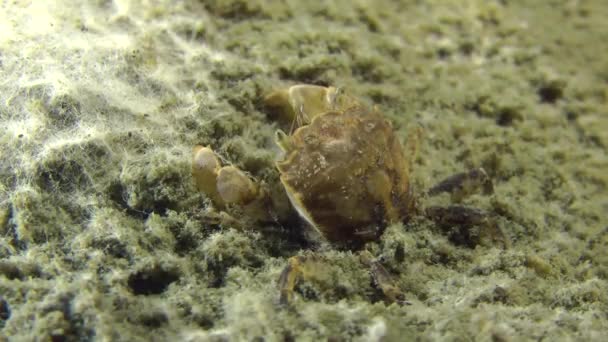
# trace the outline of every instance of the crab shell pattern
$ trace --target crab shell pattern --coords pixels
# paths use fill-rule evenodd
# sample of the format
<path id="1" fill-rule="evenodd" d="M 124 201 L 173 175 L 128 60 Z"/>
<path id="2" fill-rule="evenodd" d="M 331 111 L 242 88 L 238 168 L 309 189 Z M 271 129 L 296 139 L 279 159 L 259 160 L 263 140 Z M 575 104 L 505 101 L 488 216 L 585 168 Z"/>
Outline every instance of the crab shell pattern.
<path id="1" fill-rule="evenodd" d="M 336 244 L 359 245 L 378 238 L 388 224 L 408 216 L 412 206 L 409 179 L 409 165 L 401 145 L 388 121 L 375 109 L 371 110 L 358 103 L 346 109 L 329 111 L 316 115 L 309 124 L 298 128 L 291 136 L 284 137 L 285 141 L 280 144 L 285 151 L 285 159 L 276 163 L 280 177 L 291 202 L 301 216 L 320 232 L 329 241 Z"/>

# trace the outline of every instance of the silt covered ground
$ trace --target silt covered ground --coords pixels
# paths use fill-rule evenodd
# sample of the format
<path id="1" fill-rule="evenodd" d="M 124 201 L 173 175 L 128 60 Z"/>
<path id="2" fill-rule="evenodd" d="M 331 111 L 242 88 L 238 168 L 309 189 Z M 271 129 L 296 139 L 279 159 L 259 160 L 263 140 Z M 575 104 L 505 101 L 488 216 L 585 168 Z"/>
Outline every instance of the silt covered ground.
<path id="1" fill-rule="evenodd" d="M 8 1 L 0 4 L 0 296 L 0 335 L 18 340 L 174 340 L 197 341 L 246 340 L 471 340 L 599 340 L 608 333 L 608 172 L 608 5 L 603 1 L 263 1 L 124 1 L 56 1 Z M 367 103 L 379 106 L 403 142 L 413 124 L 425 130 L 412 177 L 418 189 L 426 189 L 449 174 L 482 166 L 494 181 L 495 194 L 471 196 L 461 203 L 489 211 L 508 240 L 507 246 L 476 238 L 480 229 L 441 228 L 421 216 L 389 227 L 380 240 L 367 246 L 384 264 L 413 305 L 387 305 L 356 254 L 320 246 L 299 232 L 307 227 L 296 221 L 240 224 L 218 218 L 207 198 L 196 190 L 190 174 L 191 147 L 197 144 L 210 145 L 224 158 L 261 181 L 276 185 L 274 133 L 278 126 L 259 101 L 271 90 L 299 83 L 339 86 Z M 300 284 L 292 307 L 278 306 L 277 278 L 289 257 L 317 249 L 324 266 L 315 279 Z M 422 204 L 449 204 L 453 200 L 446 196 L 433 200 L 421 197 Z"/>

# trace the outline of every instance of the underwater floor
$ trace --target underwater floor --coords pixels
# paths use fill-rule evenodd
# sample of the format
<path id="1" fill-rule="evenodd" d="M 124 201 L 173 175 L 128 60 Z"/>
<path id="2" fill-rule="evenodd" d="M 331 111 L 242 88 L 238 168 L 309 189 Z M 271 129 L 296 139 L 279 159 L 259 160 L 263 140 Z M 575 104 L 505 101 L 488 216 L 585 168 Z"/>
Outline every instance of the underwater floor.
<path id="1" fill-rule="evenodd" d="M 29 1 L 0 1 L 0 192 L 0 337 L 16 341 L 50 340 L 167 341 L 446 340 L 450 341 L 601 340 L 608 334 L 608 67 L 608 1 L 405 1 L 185 0 Z M 207 195 L 198 191 L 191 176 L 191 151 L 194 145 L 212 146 L 224 164 L 237 166 L 268 189 L 282 211 L 290 212 L 274 163 L 280 155 L 274 132 L 286 124 L 267 111 L 262 100 L 269 92 L 296 84 L 335 86 L 382 112 L 404 145 L 413 126 L 423 129 L 410 177 L 420 207 L 455 204 L 478 208 L 488 213 L 499 241 L 482 226 L 439 225 L 419 214 L 389 225 L 382 236 L 364 247 L 380 261 L 412 305 L 389 304 L 356 252 L 329 246 L 293 215 L 259 221 L 239 207 L 218 208 Z M 451 174 L 482 166 L 493 181 L 494 192 L 469 196 L 425 197 L 423 191 Z M 315 256 L 314 272 L 296 286 L 293 303 L 280 306 L 277 281 L 290 256 Z"/>

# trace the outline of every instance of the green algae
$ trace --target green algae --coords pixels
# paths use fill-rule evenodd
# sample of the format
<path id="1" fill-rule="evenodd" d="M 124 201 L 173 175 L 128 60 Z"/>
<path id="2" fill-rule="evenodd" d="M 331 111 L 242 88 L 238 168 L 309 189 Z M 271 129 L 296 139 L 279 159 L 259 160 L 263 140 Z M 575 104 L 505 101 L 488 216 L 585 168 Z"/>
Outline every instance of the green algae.
<path id="1" fill-rule="evenodd" d="M 1 38 L 0 117 L 5 128 L 0 135 L 0 334 L 17 339 L 208 340 L 344 340 L 579 339 L 600 340 L 607 330 L 607 262 L 608 156 L 608 100 L 606 51 L 608 6 L 599 1 L 551 3 L 464 1 L 391 2 L 387 1 L 286 2 L 233 0 L 229 1 L 158 1 L 152 7 L 121 0 L 63 7 L 54 18 L 43 5 L 2 5 L 10 38 Z M 222 157 L 269 184 L 276 184 L 274 133 L 277 125 L 266 113 L 260 99 L 271 90 L 296 83 L 342 86 L 352 94 L 380 107 L 404 142 L 411 123 L 422 125 L 424 136 L 413 174 L 416 187 L 423 190 L 448 175 L 472 167 L 485 167 L 495 183 L 495 195 L 474 195 L 463 203 L 492 212 L 511 243 L 510 249 L 483 243 L 472 248 L 455 243 L 447 233 L 422 218 L 388 227 L 382 239 L 367 247 L 382 260 L 413 304 L 409 306 L 386 305 L 355 253 L 320 248 L 323 273 L 298 287 L 296 303 L 290 309 L 278 307 L 276 281 L 288 257 L 318 246 L 301 232 L 299 222 L 235 225 L 211 215 L 208 199 L 196 191 L 189 174 L 190 148 L 197 144 L 211 145 Z M 37 25 L 20 24 L 7 17 L 36 18 Z M 445 205 L 452 200 L 445 195 L 433 201 Z"/>

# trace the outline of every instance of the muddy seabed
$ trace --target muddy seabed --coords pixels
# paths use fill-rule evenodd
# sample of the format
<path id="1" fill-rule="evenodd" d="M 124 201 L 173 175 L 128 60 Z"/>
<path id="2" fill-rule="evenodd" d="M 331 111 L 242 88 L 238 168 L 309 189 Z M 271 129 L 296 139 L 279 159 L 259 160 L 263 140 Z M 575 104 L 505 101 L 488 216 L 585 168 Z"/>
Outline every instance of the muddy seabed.
<path id="1" fill-rule="evenodd" d="M 602 1 L 298 1 L 128 1 L 17 1 L 0 3 L 0 311 L 0 334 L 13 340 L 206 341 L 373 340 L 599 340 L 608 334 L 608 219 L 608 20 L 608 2 Z M 211 145 L 222 157 L 270 185 L 276 182 L 274 132 L 278 126 L 259 101 L 270 90 L 299 83 L 339 86 L 384 112 L 403 142 L 412 124 L 425 129 L 412 178 L 420 190 L 451 174 L 474 167 L 484 167 L 494 180 L 495 194 L 470 196 L 462 202 L 491 212 L 510 242 L 509 248 L 476 238 L 480 230 L 442 229 L 422 217 L 388 227 L 382 239 L 366 247 L 379 257 L 412 302 L 410 306 L 387 305 L 355 253 L 325 248 L 305 238 L 300 222 L 236 224 L 213 214 L 208 198 L 197 192 L 190 176 L 190 150 L 196 144 Z M 288 257 L 316 248 L 325 264 L 316 278 L 297 287 L 295 303 L 289 308 L 279 307 L 276 281 Z M 453 201 L 446 195 L 435 200 L 443 205 Z"/>

